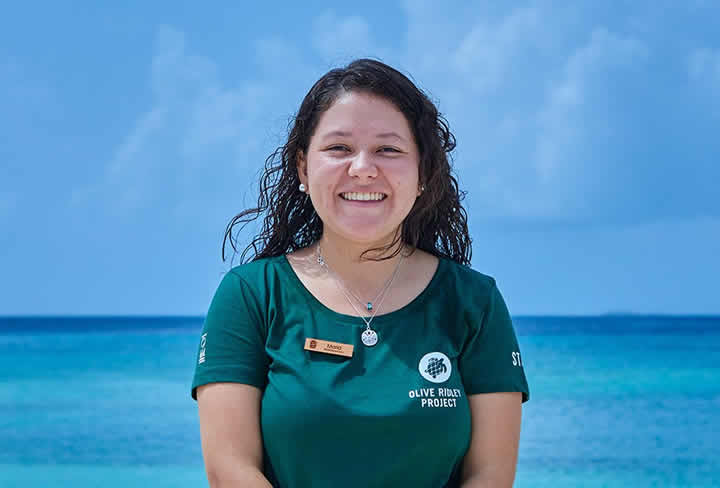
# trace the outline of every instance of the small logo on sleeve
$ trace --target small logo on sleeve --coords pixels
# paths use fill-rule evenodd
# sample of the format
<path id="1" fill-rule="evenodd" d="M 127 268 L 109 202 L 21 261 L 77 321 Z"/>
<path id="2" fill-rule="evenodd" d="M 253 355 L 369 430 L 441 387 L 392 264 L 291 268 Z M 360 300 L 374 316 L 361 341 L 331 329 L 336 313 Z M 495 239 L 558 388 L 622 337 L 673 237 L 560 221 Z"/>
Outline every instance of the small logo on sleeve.
<path id="1" fill-rule="evenodd" d="M 206 339 L 207 333 L 203 333 L 201 337 L 200 346 L 200 350 L 199 355 L 198 364 L 201 364 L 205 362 L 206 356 Z"/>
<path id="2" fill-rule="evenodd" d="M 434 383 L 442 383 L 448 380 L 452 372 L 452 366 L 448 357 L 444 354 L 440 352 L 430 352 L 432 353 L 425 354 L 420 361 L 418 368 L 421 375 L 426 379 Z"/>
<path id="3" fill-rule="evenodd" d="M 521 360 L 520 352 L 512 352 L 512 360 L 513 366 L 516 366 L 523 367 Z"/>

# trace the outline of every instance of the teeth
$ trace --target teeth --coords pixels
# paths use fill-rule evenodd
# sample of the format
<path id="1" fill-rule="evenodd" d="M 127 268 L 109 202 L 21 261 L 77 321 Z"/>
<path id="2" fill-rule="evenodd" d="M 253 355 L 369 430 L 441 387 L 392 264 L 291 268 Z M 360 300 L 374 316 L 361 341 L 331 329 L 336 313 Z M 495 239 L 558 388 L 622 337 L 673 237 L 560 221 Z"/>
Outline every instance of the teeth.
<path id="1" fill-rule="evenodd" d="M 373 192 L 375 193 L 368 193 L 350 192 L 348 193 L 342 193 L 341 195 L 344 199 L 349 200 L 355 200 L 366 201 L 371 200 L 376 201 L 384 199 L 385 195 L 382 193 Z"/>

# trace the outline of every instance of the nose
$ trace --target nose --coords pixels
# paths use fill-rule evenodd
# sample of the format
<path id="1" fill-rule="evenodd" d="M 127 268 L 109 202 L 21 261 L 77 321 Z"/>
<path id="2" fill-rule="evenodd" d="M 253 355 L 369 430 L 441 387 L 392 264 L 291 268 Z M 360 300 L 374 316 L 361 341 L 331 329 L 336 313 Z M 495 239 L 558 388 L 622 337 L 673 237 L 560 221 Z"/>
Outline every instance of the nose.
<path id="1" fill-rule="evenodd" d="M 359 151 L 352 159 L 348 171 L 349 176 L 363 178 L 375 178 L 377 175 L 377 167 L 371 155 L 369 155 L 364 151 Z"/>

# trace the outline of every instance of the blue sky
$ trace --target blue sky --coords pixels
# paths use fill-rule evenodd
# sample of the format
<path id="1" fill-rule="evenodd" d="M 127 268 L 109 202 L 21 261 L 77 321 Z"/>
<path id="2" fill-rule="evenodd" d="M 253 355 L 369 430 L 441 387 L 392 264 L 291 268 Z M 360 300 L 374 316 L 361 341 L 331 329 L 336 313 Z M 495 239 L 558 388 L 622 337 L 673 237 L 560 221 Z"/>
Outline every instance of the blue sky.
<path id="1" fill-rule="evenodd" d="M 720 127 L 720 6 L 715 2 L 551 2 L 368 2 L 345 5 L 327 2 L 262 3 L 251 7 L 241 2 L 124 2 L 120 5 L 85 3 L 5 6 L 0 27 L 0 315 L 31 314 L 204 314 L 221 275 L 230 265 L 219 258 L 224 228 L 232 216 L 256 200 L 256 176 L 266 156 L 283 141 L 287 122 L 314 81 L 331 68 L 362 56 L 375 56 L 408 74 L 436 101 L 458 139 L 454 165 L 466 198 L 473 240 L 473 268 L 495 277 L 513 314 L 596 314 L 610 312 L 720 314 L 720 184 Z"/>

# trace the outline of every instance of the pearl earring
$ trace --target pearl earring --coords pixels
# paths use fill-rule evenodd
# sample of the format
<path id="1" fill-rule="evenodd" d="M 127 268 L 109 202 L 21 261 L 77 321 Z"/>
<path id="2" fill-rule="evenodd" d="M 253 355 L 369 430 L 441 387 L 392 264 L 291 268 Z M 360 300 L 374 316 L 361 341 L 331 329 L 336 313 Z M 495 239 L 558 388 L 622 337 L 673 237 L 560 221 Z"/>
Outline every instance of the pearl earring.
<path id="1" fill-rule="evenodd" d="M 300 183 L 299 188 L 299 189 L 301 192 L 305 192 L 306 190 L 306 186 L 302 183 Z"/>

